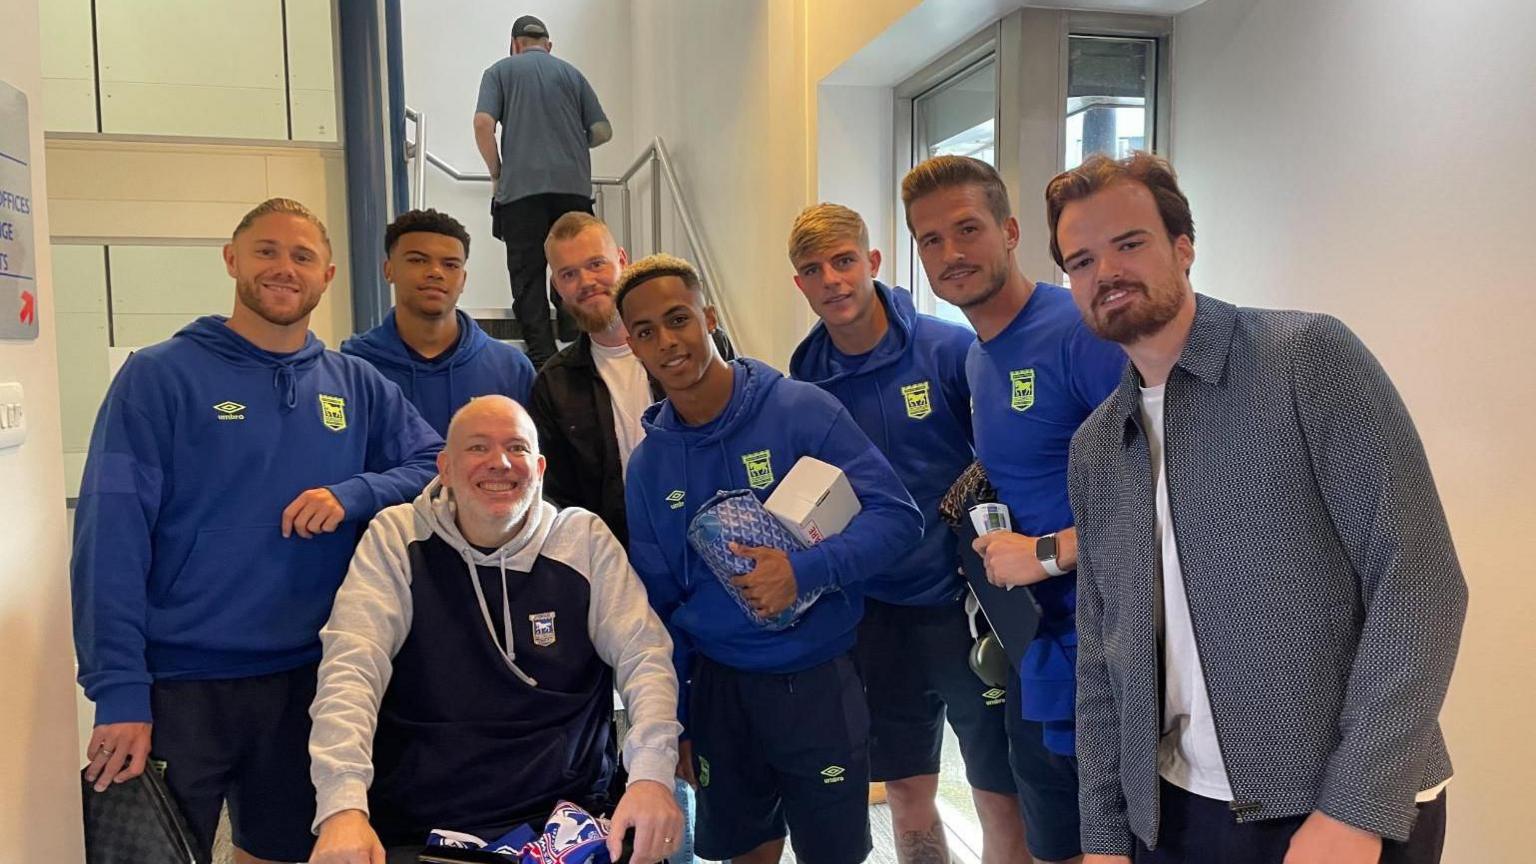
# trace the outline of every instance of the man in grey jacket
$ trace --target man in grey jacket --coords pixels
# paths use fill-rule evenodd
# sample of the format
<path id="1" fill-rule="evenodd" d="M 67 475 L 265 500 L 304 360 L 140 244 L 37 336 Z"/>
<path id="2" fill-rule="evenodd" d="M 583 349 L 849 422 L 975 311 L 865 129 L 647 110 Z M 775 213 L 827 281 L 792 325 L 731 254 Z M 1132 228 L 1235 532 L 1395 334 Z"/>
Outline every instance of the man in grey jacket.
<path id="1" fill-rule="evenodd" d="M 1450 764 L 1437 720 L 1458 651 L 1467 591 L 1425 454 L 1403 401 L 1374 357 L 1347 327 L 1327 315 L 1239 308 L 1191 291 L 1194 229 L 1187 202 L 1166 162 L 1141 152 L 1122 161 L 1097 156 L 1052 181 L 1045 194 L 1053 248 L 1085 320 L 1100 336 L 1122 344 L 1131 361 L 1119 388 L 1082 425 L 1072 443 L 1069 483 L 1079 534 L 1077 743 L 1083 844 L 1089 863 L 1278 861 L 1299 864 L 1429 864 L 1440 860 Z"/>
<path id="2" fill-rule="evenodd" d="M 386 853 L 410 862 L 432 829 L 445 829 L 493 839 L 524 823 L 540 826 L 559 800 L 569 800 L 595 813 L 606 812 L 614 764 L 608 749 L 615 678 L 633 724 L 623 747 L 630 782 L 613 814 L 609 851 L 616 859 L 625 830 L 635 829 L 634 863 L 650 864 L 668 855 L 682 836 L 682 815 L 671 795 L 680 728 L 670 640 L 617 540 L 596 515 L 578 508 L 558 510 L 540 497 L 545 465 L 532 421 L 522 407 L 503 395 L 473 399 L 453 417 L 436 478 L 415 501 L 380 512 L 360 544 L 321 637 L 324 648 L 310 738 L 311 774 L 317 793 L 315 864 L 380 864 Z"/>

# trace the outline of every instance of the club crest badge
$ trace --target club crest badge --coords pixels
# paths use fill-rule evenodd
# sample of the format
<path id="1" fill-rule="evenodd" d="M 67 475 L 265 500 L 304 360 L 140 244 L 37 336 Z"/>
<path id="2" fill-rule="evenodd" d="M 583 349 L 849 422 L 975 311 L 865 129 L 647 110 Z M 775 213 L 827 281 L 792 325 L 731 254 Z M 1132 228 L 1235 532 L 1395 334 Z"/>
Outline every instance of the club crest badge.
<path id="1" fill-rule="evenodd" d="M 534 645 L 541 647 L 547 647 L 556 643 L 555 618 L 557 614 L 553 611 L 528 615 L 531 623 L 532 641 Z"/>
<path id="2" fill-rule="evenodd" d="M 923 381 L 902 387 L 901 392 L 904 398 L 906 411 L 908 417 L 915 420 L 920 420 L 932 415 L 932 408 L 930 394 L 930 381 Z"/>
<path id="3" fill-rule="evenodd" d="M 1011 393 L 1011 406 L 1013 410 L 1020 412 L 1026 411 L 1035 403 L 1035 386 L 1036 374 L 1034 368 L 1010 371 Z"/>
<path id="4" fill-rule="evenodd" d="M 320 394 L 318 398 L 323 426 L 331 430 L 339 432 L 346 429 L 347 423 L 345 409 L 346 404 L 344 397 L 325 394 Z"/>
<path id="5" fill-rule="evenodd" d="M 771 450 L 763 450 L 747 454 L 741 457 L 747 472 L 749 485 L 755 489 L 764 489 L 772 485 L 775 479 L 771 462 Z"/>

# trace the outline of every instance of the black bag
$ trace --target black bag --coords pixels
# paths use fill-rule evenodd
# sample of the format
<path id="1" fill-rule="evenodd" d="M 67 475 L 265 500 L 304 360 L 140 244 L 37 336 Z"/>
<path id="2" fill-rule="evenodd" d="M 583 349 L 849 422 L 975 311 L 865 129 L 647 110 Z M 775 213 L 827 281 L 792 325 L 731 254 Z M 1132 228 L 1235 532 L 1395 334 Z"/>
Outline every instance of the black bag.
<path id="1" fill-rule="evenodd" d="M 969 516 L 970 508 L 979 503 L 996 501 L 996 491 L 978 460 L 959 476 L 939 504 L 940 515 L 957 535 L 963 574 L 997 640 L 1001 644 L 1015 670 L 1021 668 L 1024 655 L 1037 630 L 1042 612 L 1029 589 L 1010 591 L 993 585 L 986 580 L 984 563 L 971 547 L 977 535 Z"/>
<path id="2" fill-rule="evenodd" d="M 198 860 L 192 835 L 179 809 L 160 775 L 152 767 L 131 781 L 110 784 L 106 790 L 98 793 L 82 773 L 82 786 L 86 864 L 208 864 Z"/>

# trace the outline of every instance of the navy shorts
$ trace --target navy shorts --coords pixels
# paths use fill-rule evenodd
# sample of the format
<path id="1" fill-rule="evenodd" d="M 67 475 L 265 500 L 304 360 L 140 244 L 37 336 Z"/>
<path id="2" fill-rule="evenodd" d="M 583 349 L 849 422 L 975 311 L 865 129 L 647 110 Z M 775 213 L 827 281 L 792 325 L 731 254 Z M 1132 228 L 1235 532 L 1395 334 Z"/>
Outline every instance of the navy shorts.
<path id="1" fill-rule="evenodd" d="M 866 598 L 855 654 L 865 686 L 870 715 L 871 780 L 888 781 L 939 773 L 946 716 L 959 742 L 968 782 L 973 788 L 1012 796 L 1017 789 L 1008 760 L 1009 743 L 1005 723 L 1005 690 L 984 684 L 970 668 L 968 657 L 973 643 L 963 601 L 930 606 L 900 606 Z"/>
<path id="2" fill-rule="evenodd" d="M 701 658 L 693 674 L 690 702 L 690 729 L 694 766 L 698 781 L 695 852 L 710 861 L 734 858 L 789 834 L 791 846 L 801 864 L 859 864 L 872 850 L 868 811 L 868 716 L 862 688 L 853 661 L 845 655 L 795 674 L 747 673 Z"/>
<path id="3" fill-rule="evenodd" d="M 1059 861 L 1073 858 L 1081 854 L 1077 763 L 1075 758 L 1050 752 L 1044 745 L 1042 724 L 1023 718 L 1018 696 L 1019 686 L 1008 687 L 1006 724 L 1010 742 L 1009 757 L 1027 830 L 1027 844 L 1034 858 L 1046 861 Z M 1012 674 L 1017 685 L 1017 673 Z"/>
<path id="4" fill-rule="evenodd" d="M 1134 859 L 1137 864 L 1222 864 L 1239 861 L 1249 864 L 1282 864 L 1289 847 L 1291 838 L 1308 817 L 1298 816 L 1238 824 L 1227 803 L 1195 795 L 1163 780 L 1160 785 L 1161 817 L 1158 849 L 1149 851 L 1138 839 Z M 1439 864 L 1446 828 L 1446 799 L 1443 791 L 1435 800 L 1417 805 L 1418 816 L 1407 842 L 1384 841 L 1380 864 Z"/>
<path id="5" fill-rule="evenodd" d="M 315 695 L 317 666 L 309 665 L 292 671 L 241 679 L 201 680 L 159 680 L 152 685 L 152 758 L 166 763 L 165 780 L 186 818 L 200 852 L 199 861 L 209 860 L 222 805 L 228 803 L 234 845 L 257 858 L 286 862 L 307 860 L 315 841 L 310 829 L 315 813 L 315 792 L 309 777 L 308 741 L 311 723 L 308 711 Z"/>

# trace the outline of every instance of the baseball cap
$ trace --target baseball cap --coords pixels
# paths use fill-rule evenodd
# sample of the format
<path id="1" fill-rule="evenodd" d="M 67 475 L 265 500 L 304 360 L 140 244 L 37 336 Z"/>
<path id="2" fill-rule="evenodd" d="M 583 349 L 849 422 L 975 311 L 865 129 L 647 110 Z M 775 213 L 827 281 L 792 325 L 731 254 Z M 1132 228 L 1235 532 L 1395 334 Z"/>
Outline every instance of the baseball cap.
<path id="1" fill-rule="evenodd" d="M 512 37 L 548 38 L 549 34 L 545 24 L 537 17 L 530 15 L 525 15 L 518 18 L 513 24 Z"/>

